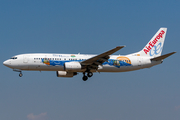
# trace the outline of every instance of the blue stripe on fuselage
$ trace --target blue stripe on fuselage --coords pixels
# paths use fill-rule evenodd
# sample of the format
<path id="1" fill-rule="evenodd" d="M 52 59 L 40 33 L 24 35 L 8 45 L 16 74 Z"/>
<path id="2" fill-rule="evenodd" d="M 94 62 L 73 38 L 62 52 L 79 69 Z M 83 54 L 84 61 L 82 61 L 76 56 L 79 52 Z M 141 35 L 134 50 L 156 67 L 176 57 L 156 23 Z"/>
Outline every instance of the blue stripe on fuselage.
<path id="1" fill-rule="evenodd" d="M 131 64 L 127 63 L 126 62 L 113 59 L 108 59 L 108 62 L 105 62 L 101 65 L 107 65 L 114 66 L 120 68 L 120 66 L 131 66 Z M 64 62 L 80 62 L 84 60 L 60 60 L 62 61 L 54 60 L 47 60 L 49 64 L 49 65 L 56 66 L 57 65 L 62 66 L 66 63 Z M 48 63 L 44 63 L 44 59 L 42 59 L 42 61 L 45 65 L 46 64 Z"/>

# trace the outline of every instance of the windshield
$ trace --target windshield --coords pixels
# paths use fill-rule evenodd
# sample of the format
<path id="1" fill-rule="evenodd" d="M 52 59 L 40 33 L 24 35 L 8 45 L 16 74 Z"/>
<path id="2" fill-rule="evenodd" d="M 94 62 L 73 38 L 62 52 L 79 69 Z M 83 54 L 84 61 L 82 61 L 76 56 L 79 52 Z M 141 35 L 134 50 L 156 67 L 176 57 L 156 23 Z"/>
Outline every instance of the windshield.
<path id="1" fill-rule="evenodd" d="M 17 59 L 17 57 L 12 57 L 9 59 Z"/>

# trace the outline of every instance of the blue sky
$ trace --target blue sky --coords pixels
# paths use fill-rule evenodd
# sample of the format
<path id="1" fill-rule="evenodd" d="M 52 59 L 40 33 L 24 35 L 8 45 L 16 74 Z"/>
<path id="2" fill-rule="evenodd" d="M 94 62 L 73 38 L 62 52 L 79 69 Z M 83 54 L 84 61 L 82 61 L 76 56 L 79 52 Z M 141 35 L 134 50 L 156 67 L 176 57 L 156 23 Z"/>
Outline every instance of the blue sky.
<path id="1" fill-rule="evenodd" d="M 126 45 L 126 47 L 115 53 L 124 55 L 141 50 L 158 30 L 161 27 L 167 27 L 168 29 L 164 46 L 163 53 L 164 54 L 177 50 L 176 54 L 164 60 L 163 64 L 147 69 L 137 71 L 122 73 L 97 73 L 90 79 L 86 82 L 82 81 L 82 73 L 72 78 L 57 78 L 55 72 L 47 72 L 23 71 L 23 78 L 19 78 L 18 73 L 14 72 L 10 69 L 0 64 L 0 119 L 3 120 L 92 120 L 168 120 L 179 120 L 180 116 L 180 82 L 179 69 L 180 65 L 178 61 L 180 59 L 179 55 L 180 47 L 179 49 L 180 15 L 180 2 L 175 0 L 167 1 L 169 0 L 154 0 L 148 1 L 140 0 L 132 1 L 134 0 L 122 1 L 114 0 L 110 1 L 106 0 L 95 0 L 87 1 L 81 0 L 77 1 L 41 0 L 38 1 L 34 0 L 22 0 L 14 1 L 0 0 L 0 39 L 1 43 L 0 52 L 1 56 L 0 59 L 1 63 L 12 56 L 24 53 L 69 53 L 98 54 L 120 45 Z"/>

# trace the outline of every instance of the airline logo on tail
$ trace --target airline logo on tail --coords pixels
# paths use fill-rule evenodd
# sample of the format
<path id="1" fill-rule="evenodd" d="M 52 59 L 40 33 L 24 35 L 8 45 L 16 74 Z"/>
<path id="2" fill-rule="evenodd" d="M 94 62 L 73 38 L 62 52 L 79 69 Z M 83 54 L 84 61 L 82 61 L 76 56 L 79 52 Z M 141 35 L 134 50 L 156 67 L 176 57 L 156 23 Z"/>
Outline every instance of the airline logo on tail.
<path id="1" fill-rule="evenodd" d="M 159 52 L 156 51 L 161 51 L 161 43 L 159 43 L 156 47 L 155 45 L 158 41 L 159 39 L 163 38 L 163 34 L 166 32 L 164 30 L 160 30 L 162 31 L 156 36 L 154 40 L 150 41 L 146 47 L 145 47 L 143 51 L 144 51 L 146 55 L 149 51 L 150 53 L 150 56 L 152 56 L 152 53 L 150 52 L 152 48 L 154 47 L 154 54 L 158 54 Z"/>
<path id="2" fill-rule="evenodd" d="M 158 55 L 162 50 L 162 43 L 160 42 L 159 44 L 151 48 L 150 52 L 149 53 L 150 56 Z"/>

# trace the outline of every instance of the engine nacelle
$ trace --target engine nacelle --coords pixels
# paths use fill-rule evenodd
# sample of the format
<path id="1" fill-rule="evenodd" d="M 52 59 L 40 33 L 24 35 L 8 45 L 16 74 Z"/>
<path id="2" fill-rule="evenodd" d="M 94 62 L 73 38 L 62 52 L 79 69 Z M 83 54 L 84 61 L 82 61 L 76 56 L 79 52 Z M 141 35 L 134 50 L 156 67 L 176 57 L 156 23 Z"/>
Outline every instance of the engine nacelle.
<path id="1" fill-rule="evenodd" d="M 80 70 L 82 69 L 82 67 L 80 63 L 78 62 L 66 62 L 64 65 L 66 71 Z"/>
<path id="2" fill-rule="evenodd" d="M 76 73 L 78 72 L 73 72 L 61 71 L 57 71 L 56 74 L 57 72 L 57 77 L 72 77 L 78 74 Z"/>

